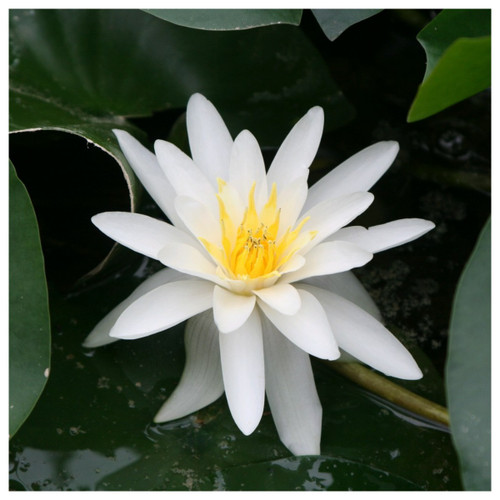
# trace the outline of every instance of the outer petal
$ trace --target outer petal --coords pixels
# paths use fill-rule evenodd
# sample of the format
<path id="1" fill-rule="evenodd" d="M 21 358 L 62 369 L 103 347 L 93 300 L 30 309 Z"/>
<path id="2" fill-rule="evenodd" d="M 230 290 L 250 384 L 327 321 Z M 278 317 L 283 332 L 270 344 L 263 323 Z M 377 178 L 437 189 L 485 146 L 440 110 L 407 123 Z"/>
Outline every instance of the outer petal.
<path id="1" fill-rule="evenodd" d="M 318 300 L 311 294 L 303 290 L 298 290 L 301 300 L 301 307 L 297 313 L 293 315 L 285 315 L 272 308 L 259 299 L 259 305 L 263 312 L 279 331 L 300 348 L 309 353 L 319 358 L 332 360 L 338 358 L 340 355 L 336 341 L 325 313 Z"/>
<path id="2" fill-rule="evenodd" d="M 165 422 L 186 416 L 210 404 L 220 397 L 224 391 L 221 368 L 218 337 L 219 333 L 213 322 L 211 311 L 207 311 L 190 319 L 187 323 L 185 333 L 186 362 L 180 382 L 169 398 L 161 407 L 154 419 L 155 422 Z"/>
<path id="3" fill-rule="evenodd" d="M 304 210 L 307 210 L 321 202 L 332 198 L 360 191 L 368 191 L 388 169 L 394 160 L 399 150 L 399 146 L 397 142 L 393 141 L 384 141 L 375 144 L 364 149 L 351 157 L 342 163 L 326 175 L 311 187 Z"/>
<path id="4" fill-rule="evenodd" d="M 333 274 L 349 270 L 353 268 L 362 266 L 372 259 L 373 254 L 364 250 L 358 246 L 349 242 L 339 241 L 323 242 L 307 253 L 305 265 L 298 270 L 287 274 L 282 277 L 281 282 L 286 282 L 290 283 L 313 276 Z"/>
<path id="5" fill-rule="evenodd" d="M 202 170 L 211 181 L 216 188 L 217 184 L 216 180 L 218 177 L 227 181 L 231 150 L 233 142 L 230 134 L 223 120 L 212 103 L 200 94 L 194 94 L 188 101 L 186 117 L 189 142 L 193 160 Z"/>
<path id="6" fill-rule="evenodd" d="M 245 435 L 251 434 L 257 426 L 262 416 L 264 406 L 265 390 L 265 376 L 263 343 L 260 319 L 258 313 L 255 309 L 246 322 L 238 329 L 228 334 L 221 333 L 219 337 L 222 369 L 225 391 L 231 413 L 236 424 Z"/>
<path id="7" fill-rule="evenodd" d="M 300 119 L 287 136 L 278 151 L 268 171 L 268 186 L 275 182 L 279 191 L 288 183 L 293 181 L 298 177 L 305 175 L 317 152 L 323 131 L 324 115 L 322 108 L 316 106 L 312 108 Z"/>
<path id="8" fill-rule="evenodd" d="M 173 187 L 177 195 L 184 195 L 189 196 L 207 205 L 215 215 L 218 215 L 218 206 L 216 198 L 216 191 L 212 183 L 207 178 L 204 173 L 187 155 L 174 145 L 166 141 L 158 140 L 155 143 L 155 150 L 159 164 L 166 177 Z"/>
<path id="9" fill-rule="evenodd" d="M 157 288 L 147 293 L 131 304 L 120 316 L 110 332 L 110 336 L 125 339 L 137 339 L 165 330 L 189 318 L 210 308 L 212 304 L 213 283 L 195 280 L 187 280 L 168 283 Z"/>
<path id="10" fill-rule="evenodd" d="M 198 244 L 190 235 L 179 229 L 165 222 L 140 214 L 124 212 L 105 212 L 96 215 L 90 220 L 104 233 L 111 238 L 121 244 L 135 251 L 152 258 L 157 259 L 158 253 L 167 243 Z"/>
<path id="11" fill-rule="evenodd" d="M 163 269 L 153 275 L 136 288 L 134 292 L 126 299 L 118 305 L 103 318 L 94 328 L 87 337 L 83 343 L 83 347 L 92 348 L 99 347 L 120 340 L 109 336 L 110 331 L 118 318 L 122 314 L 125 309 L 142 296 L 154 289 L 160 286 L 173 281 L 178 281 L 184 278 L 189 280 L 189 276 L 183 275 L 172 269 Z"/>
<path id="12" fill-rule="evenodd" d="M 126 158 L 132 168 L 142 184 L 157 204 L 172 222 L 175 226 L 184 227 L 176 212 L 174 206 L 175 191 L 166 178 L 161 170 L 155 155 L 146 148 L 137 140 L 127 132 L 115 129 L 113 131 Z"/>
<path id="13" fill-rule="evenodd" d="M 371 227 L 367 229 L 360 226 L 354 226 L 343 228 L 338 231 L 329 238 L 330 241 L 336 240 L 349 241 L 365 249 L 370 252 L 374 253 L 389 249 L 409 242 L 415 240 L 435 227 L 433 222 L 421 219 L 402 219 Z"/>
<path id="14" fill-rule="evenodd" d="M 315 206 L 305 213 L 303 217 L 310 217 L 303 227 L 303 231 L 313 230 L 317 232 L 314 239 L 299 252 L 304 255 L 311 249 L 320 243 L 326 238 L 350 222 L 356 217 L 365 211 L 373 201 L 374 197 L 371 193 L 363 192 L 358 192 L 344 196 L 326 200 Z"/>
<path id="15" fill-rule="evenodd" d="M 236 138 L 233 144 L 231 154 L 229 172 L 229 183 L 236 188 L 242 200 L 247 202 L 250 190 L 254 182 L 256 183 L 255 198 L 257 209 L 260 210 L 267 200 L 268 194 L 265 165 L 259 145 L 256 139 L 248 130 L 243 130 Z"/>
<path id="16" fill-rule="evenodd" d="M 196 248 L 191 245 L 179 243 L 177 244 L 169 244 L 162 248 L 158 253 L 158 259 L 165 265 L 183 273 L 209 280 L 220 284 L 222 280 L 216 275 L 216 267 L 212 261 L 208 259 L 205 255 Z"/>
<path id="17" fill-rule="evenodd" d="M 360 308 L 339 296 L 325 290 L 305 285 L 301 285 L 318 299 L 323 307 L 328 317 L 336 338 L 341 348 L 358 359 L 389 376 L 411 380 L 422 378 L 422 373 L 411 355 L 401 343 L 380 323 Z"/>
<path id="18" fill-rule="evenodd" d="M 281 335 L 266 318 L 262 318 L 263 329 L 266 375 L 266 391 L 273 419 L 277 428 L 281 441 L 294 455 L 309 455 L 320 454 L 322 410 L 314 382 L 309 356 Z"/>
<path id="19" fill-rule="evenodd" d="M 299 294 L 295 287 L 286 283 L 279 283 L 271 287 L 265 288 L 259 290 L 255 290 L 254 293 L 260 299 L 269 306 L 279 312 L 286 315 L 293 315 L 297 313 L 301 306 L 301 299 Z"/>
<path id="20" fill-rule="evenodd" d="M 345 272 L 333 275 L 319 276 L 306 279 L 305 283 L 325 289 L 339 295 L 360 307 L 379 321 L 382 322 L 382 316 L 377 306 L 365 288 L 352 272 Z"/>
<path id="21" fill-rule="evenodd" d="M 214 291 L 213 299 L 214 319 L 215 323 L 222 333 L 233 332 L 241 327 L 248 319 L 254 309 L 256 300 L 255 296 L 249 296 L 237 294 L 219 286 L 215 286 Z"/>

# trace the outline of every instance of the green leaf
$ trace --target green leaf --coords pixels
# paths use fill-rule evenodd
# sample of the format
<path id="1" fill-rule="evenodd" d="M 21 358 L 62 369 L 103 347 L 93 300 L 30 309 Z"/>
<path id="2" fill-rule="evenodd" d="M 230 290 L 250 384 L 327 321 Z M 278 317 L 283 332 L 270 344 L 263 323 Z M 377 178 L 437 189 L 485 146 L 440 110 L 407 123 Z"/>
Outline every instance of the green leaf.
<path id="1" fill-rule="evenodd" d="M 417 38 L 425 50 L 427 59 L 427 65 L 424 80 L 432 73 L 439 60 L 450 46 L 459 38 L 471 38 L 484 37 L 491 34 L 491 11 L 478 9 L 445 9 L 438 15 L 419 32 Z"/>
<path id="2" fill-rule="evenodd" d="M 487 10 L 457 10 L 445 10 L 423 29 L 417 37 L 425 50 L 427 58 L 426 74 L 409 111 L 408 121 L 413 122 L 430 116 L 489 87 L 491 83 L 491 12 Z"/>
<path id="3" fill-rule="evenodd" d="M 299 25 L 302 13 L 301 9 L 144 9 L 146 12 L 177 25 L 206 30 L 237 30 L 246 29 L 275 24 L 286 24 Z"/>
<path id="4" fill-rule="evenodd" d="M 368 393 L 319 363 L 313 364 L 318 391 L 323 407 L 322 457 L 293 458 L 281 443 L 267 406 L 258 429 L 250 436 L 244 436 L 233 422 L 224 396 L 211 405 L 187 417 L 163 424 L 154 424 L 152 419 L 164 400 L 178 384 L 184 365 L 183 325 L 147 338 L 128 342 L 122 341 L 91 351 L 82 348 L 80 344 L 96 322 L 157 268 L 157 264 L 150 262 L 138 270 L 131 268 L 109 280 L 90 283 L 88 287 L 70 296 L 51 294 L 51 311 L 59 333 L 54 340 L 54 370 L 42 400 L 12 444 L 12 476 L 16 489 L 126 490 L 303 489 L 402 489 L 446 490 L 459 488 L 457 468 L 449 434 L 441 427 L 428 422 Z M 427 370 L 424 379 L 414 383 L 413 390 L 436 392 L 442 381 Z"/>
<path id="5" fill-rule="evenodd" d="M 45 280 L 44 264 L 36 217 L 28 193 L 16 174 L 13 165 L 9 162 L 9 313 L 10 317 L 9 352 L 9 392 L 10 396 L 9 409 L 9 435 L 13 436 L 31 412 L 45 386 L 50 368 L 50 326 L 47 290 Z"/>
<path id="6" fill-rule="evenodd" d="M 491 80 L 491 37 L 471 39 L 460 39 L 453 43 L 440 60 L 432 72 L 420 86 L 417 94 L 409 112 L 408 121 L 413 122 L 426 118 L 489 87 Z"/>
<path id="7" fill-rule="evenodd" d="M 380 12 L 383 9 L 311 9 L 316 19 L 326 36 L 332 41 L 339 37 L 345 30 L 351 26 Z"/>
<path id="8" fill-rule="evenodd" d="M 461 462 L 463 483 L 467 490 L 491 490 L 491 221 L 488 221 L 462 274 L 457 289 L 452 314 L 446 371 L 446 383 L 452 435 Z"/>
<path id="9" fill-rule="evenodd" d="M 353 111 L 331 78 L 323 59 L 302 32 L 291 26 L 271 26 L 258 29 L 226 32 L 212 32 L 179 27 L 138 10 L 11 10 L 10 15 L 10 42 L 11 130 L 30 130 L 49 127 L 90 134 L 94 129 L 127 128 L 125 117 L 149 117 L 156 111 L 185 107 L 189 96 L 200 91 L 219 108 L 234 134 L 244 128 L 251 129 L 264 145 L 278 145 L 294 122 L 312 105 L 322 105 L 325 109 L 327 128 L 332 129 L 352 118 Z M 105 148 L 110 144 L 109 137 L 100 137 L 98 144 Z"/>

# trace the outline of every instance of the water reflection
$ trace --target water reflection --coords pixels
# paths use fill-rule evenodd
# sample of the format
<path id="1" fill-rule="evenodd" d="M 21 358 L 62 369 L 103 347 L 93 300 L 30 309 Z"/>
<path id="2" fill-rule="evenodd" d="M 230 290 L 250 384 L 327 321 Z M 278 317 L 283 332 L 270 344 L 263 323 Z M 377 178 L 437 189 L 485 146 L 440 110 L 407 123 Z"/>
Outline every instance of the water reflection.
<path id="1" fill-rule="evenodd" d="M 66 491 L 75 490 L 84 491 L 100 489 L 100 485 L 105 487 L 106 477 L 140 460 L 140 455 L 132 449 L 127 447 L 117 447 L 112 455 L 106 456 L 98 452 L 88 449 L 66 452 L 50 451 L 27 447 L 16 455 L 11 472 L 11 481 L 15 482 L 15 489 L 21 489 L 29 491 L 49 490 L 61 490 Z"/>

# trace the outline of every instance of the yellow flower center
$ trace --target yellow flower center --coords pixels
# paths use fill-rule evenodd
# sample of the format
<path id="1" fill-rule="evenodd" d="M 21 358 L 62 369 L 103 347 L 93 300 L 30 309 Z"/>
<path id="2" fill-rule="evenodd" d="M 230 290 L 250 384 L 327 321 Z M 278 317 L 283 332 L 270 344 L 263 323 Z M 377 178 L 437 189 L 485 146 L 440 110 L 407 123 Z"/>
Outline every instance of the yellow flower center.
<path id="1" fill-rule="evenodd" d="M 308 218 L 304 218 L 293 230 L 290 226 L 284 233 L 279 234 L 281 209 L 277 207 L 277 193 L 276 184 L 273 184 L 268 200 L 258 214 L 255 202 L 255 182 L 251 187 L 248 197 L 248 205 L 244 212 L 243 219 L 235 224 L 231 214 L 234 203 L 234 190 L 230 189 L 224 181 L 218 179 L 219 191 L 216 196 L 218 200 L 222 239 L 220 246 L 201 238 L 202 242 L 207 250 L 219 265 L 226 279 L 243 281 L 247 282 L 257 280 L 261 285 L 268 277 L 274 282 L 281 275 L 280 271 L 301 248 L 315 237 L 316 231 L 301 231 Z"/>

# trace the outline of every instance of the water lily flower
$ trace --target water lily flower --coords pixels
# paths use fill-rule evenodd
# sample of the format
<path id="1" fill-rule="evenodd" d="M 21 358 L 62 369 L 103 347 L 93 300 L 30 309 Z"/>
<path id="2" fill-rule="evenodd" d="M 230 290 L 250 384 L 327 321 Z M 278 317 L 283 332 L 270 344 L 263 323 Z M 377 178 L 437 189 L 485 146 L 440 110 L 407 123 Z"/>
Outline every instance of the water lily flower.
<path id="1" fill-rule="evenodd" d="M 419 219 L 403 219 L 372 227 L 346 226 L 369 207 L 374 197 L 368 191 L 390 166 L 398 153 L 398 143 L 391 141 L 378 142 L 351 157 L 308 189 L 308 173 L 322 137 L 324 116 L 321 107 L 311 108 L 285 138 L 267 172 L 257 140 L 247 129 L 233 139 L 215 107 L 201 94 L 192 95 L 187 106 L 187 126 L 192 159 L 172 144 L 158 139 L 153 154 L 125 131 L 114 131 L 124 154 L 136 174 L 171 223 L 135 213 L 107 212 L 93 216 L 92 223 L 115 241 L 164 264 L 166 268 L 151 276 L 98 324 L 83 343 L 88 347 L 100 346 L 118 339 L 137 339 L 160 332 L 188 319 L 185 332 L 186 364 L 179 384 L 154 419 L 163 422 L 184 417 L 212 403 L 225 392 L 232 418 L 246 436 L 255 430 L 263 414 L 266 395 L 281 441 L 294 455 L 320 454 L 322 408 L 316 391 L 309 355 L 334 361 L 344 352 L 391 377 L 418 379 L 423 375 L 407 349 L 383 326 L 377 306 L 350 270 L 370 262 L 374 253 L 414 240 L 434 227 L 434 223 Z"/>

